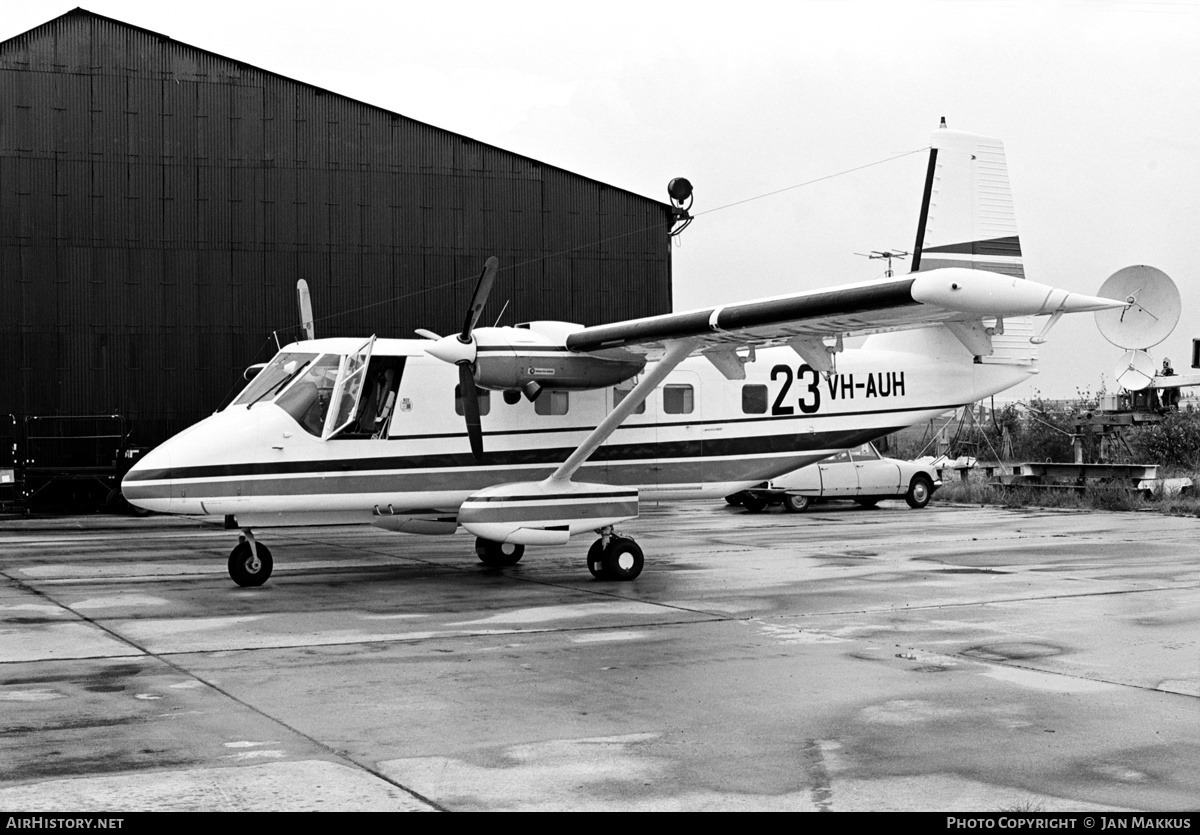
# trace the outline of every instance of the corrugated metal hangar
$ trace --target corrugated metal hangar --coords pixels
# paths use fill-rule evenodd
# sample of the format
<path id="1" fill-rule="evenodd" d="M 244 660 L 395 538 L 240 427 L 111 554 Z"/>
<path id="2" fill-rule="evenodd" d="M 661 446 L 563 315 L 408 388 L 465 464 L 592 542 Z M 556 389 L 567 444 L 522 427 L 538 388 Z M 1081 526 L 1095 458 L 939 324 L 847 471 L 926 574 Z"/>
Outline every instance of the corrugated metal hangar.
<path id="1" fill-rule="evenodd" d="M 241 380 L 243 368 L 274 353 L 274 330 L 284 342 L 296 336 L 295 282 L 304 277 L 311 289 L 320 334 L 409 336 L 416 326 L 447 333 L 461 325 L 477 275 L 489 254 L 499 256 L 501 269 L 491 307 L 508 301 L 503 323 L 554 318 L 589 324 L 671 310 L 670 206 L 79 8 L 0 43 L 0 423 L 4 451 L 31 469 L 84 455 L 46 437 L 110 433 L 96 423 L 47 422 L 44 416 L 117 415 L 136 446 L 151 446 L 214 410 Z"/>

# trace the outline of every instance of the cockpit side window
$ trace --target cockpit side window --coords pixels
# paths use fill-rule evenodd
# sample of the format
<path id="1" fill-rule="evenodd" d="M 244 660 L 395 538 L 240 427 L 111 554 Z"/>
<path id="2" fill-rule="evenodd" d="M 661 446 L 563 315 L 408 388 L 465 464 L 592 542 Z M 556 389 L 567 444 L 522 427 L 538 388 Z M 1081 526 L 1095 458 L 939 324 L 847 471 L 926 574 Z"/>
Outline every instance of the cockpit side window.
<path id="1" fill-rule="evenodd" d="M 387 356 L 372 356 L 367 370 L 365 386 L 354 422 L 341 432 L 333 436 L 334 439 L 353 438 L 385 438 L 395 407 L 396 399 L 405 363 L 405 357 Z"/>
<path id="2" fill-rule="evenodd" d="M 281 352 L 274 357 L 271 362 L 257 374 L 234 402 L 234 405 L 252 404 L 261 400 L 268 400 L 275 396 L 292 378 L 308 366 L 318 355 L 314 353 L 289 353 Z"/>
<path id="3" fill-rule="evenodd" d="M 339 368 L 340 359 L 339 355 L 324 355 L 317 361 L 308 366 L 304 373 L 276 400 L 276 405 L 288 412 L 307 432 L 319 437 L 322 431 Z"/>

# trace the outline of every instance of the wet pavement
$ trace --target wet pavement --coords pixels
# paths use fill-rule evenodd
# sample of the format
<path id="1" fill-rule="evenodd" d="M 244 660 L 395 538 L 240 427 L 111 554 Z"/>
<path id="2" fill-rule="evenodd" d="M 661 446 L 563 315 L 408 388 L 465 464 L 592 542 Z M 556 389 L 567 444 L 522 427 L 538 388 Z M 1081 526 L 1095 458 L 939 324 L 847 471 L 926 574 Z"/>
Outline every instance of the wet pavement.
<path id="1" fill-rule="evenodd" d="M 195 519 L 92 517 L 0 520 L 0 808 L 25 811 L 244 810 L 683 810 L 1190 810 L 1200 796 L 1200 558 L 1195 517 L 934 506 L 919 512 L 893 501 L 872 510 L 830 503 L 803 514 L 751 514 L 718 502 L 647 509 L 624 528 L 646 551 L 646 571 L 633 583 L 596 582 L 585 568 L 586 537 L 562 547 L 529 548 L 518 567 L 490 570 L 476 560 L 469 536 L 416 538 L 361 527 L 258 531 L 275 555 L 275 574 L 261 589 L 238 589 L 224 569 L 237 532 Z"/>

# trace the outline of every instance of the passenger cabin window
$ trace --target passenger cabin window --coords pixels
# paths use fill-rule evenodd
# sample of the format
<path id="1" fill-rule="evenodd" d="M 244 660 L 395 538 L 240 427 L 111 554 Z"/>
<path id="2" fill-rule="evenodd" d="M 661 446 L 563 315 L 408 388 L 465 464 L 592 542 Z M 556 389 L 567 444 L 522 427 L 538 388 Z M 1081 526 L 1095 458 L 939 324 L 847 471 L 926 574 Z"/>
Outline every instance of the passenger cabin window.
<path id="1" fill-rule="evenodd" d="M 478 388 L 476 390 L 478 397 L 479 409 L 480 417 L 489 414 L 490 410 L 490 390 Z M 455 386 L 455 410 L 458 415 L 464 415 L 464 410 L 461 389 L 461 385 Z"/>
<path id="2" fill-rule="evenodd" d="M 626 390 L 618 388 L 614 388 L 613 393 L 613 405 L 614 409 L 630 394 L 632 390 Z M 645 400 L 643 399 L 634 410 L 632 414 L 643 414 L 645 411 Z"/>
<path id="3" fill-rule="evenodd" d="M 543 390 L 539 397 L 534 402 L 535 413 L 539 415 L 566 415 L 569 410 L 569 392 L 553 390 Z"/>
<path id="4" fill-rule="evenodd" d="M 763 414 L 767 412 L 768 402 L 768 389 L 766 385 L 756 384 L 747 384 L 742 387 L 742 411 L 746 414 Z"/>
<path id="5" fill-rule="evenodd" d="M 694 410 L 694 401 L 693 386 L 685 384 L 670 384 L 663 387 L 663 398 L 664 412 L 668 414 L 691 414 Z"/>

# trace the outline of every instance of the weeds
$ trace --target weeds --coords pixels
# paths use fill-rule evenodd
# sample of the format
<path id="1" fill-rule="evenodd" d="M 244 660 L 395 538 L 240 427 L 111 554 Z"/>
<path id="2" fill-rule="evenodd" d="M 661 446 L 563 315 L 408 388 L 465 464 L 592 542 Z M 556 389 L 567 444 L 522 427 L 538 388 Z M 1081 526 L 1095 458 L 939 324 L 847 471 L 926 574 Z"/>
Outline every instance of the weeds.
<path id="1" fill-rule="evenodd" d="M 1120 439 L 1114 433 L 1104 445 L 1108 460 L 1118 463 L 1157 464 L 1159 478 L 1190 478 L 1195 485 L 1187 495 L 1142 494 L 1125 483 L 1090 482 L 1082 486 L 1040 487 L 998 486 L 980 471 L 972 471 L 966 481 L 950 475 L 937 495 L 941 501 L 1014 507 L 1037 507 L 1156 512 L 1171 515 L 1200 516 L 1200 411 L 1189 408 L 1164 413 L 1159 422 L 1126 427 Z M 1080 445 L 1084 461 L 1096 461 L 1101 453 L 1101 437 L 1097 429 L 1081 418 L 1091 418 L 1096 405 L 1089 392 L 1080 391 L 1076 401 L 1048 401 L 1036 395 L 1027 406 L 1014 404 L 998 408 L 974 425 L 968 438 L 956 434 L 949 444 L 949 456 L 970 455 L 982 458 L 1002 455 L 1006 461 L 1039 462 L 1068 462 L 1076 459 L 1075 441 Z M 901 440 L 892 456 L 905 457 L 904 442 L 923 447 L 907 457 L 927 452 L 926 437 L 916 445 L 911 438 Z"/>
<path id="2" fill-rule="evenodd" d="M 955 477 L 947 478 L 935 497 L 940 502 L 998 506 L 1008 508 L 1033 507 L 1134 512 L 1149 511 L 1167 515 L 1200 516 L 1200 498 L 1194 491 L 1181 495 L 1145 494 L 1118 483 L 1088 483 L 1080 489 L 1067 485 L 1061 487 L 1003 486 L 990 479 L 981 471 L 971 471 L 965 481 Z M 1200 473 L 1187 473 L 1194 483 L 1200 484 Z"/>

